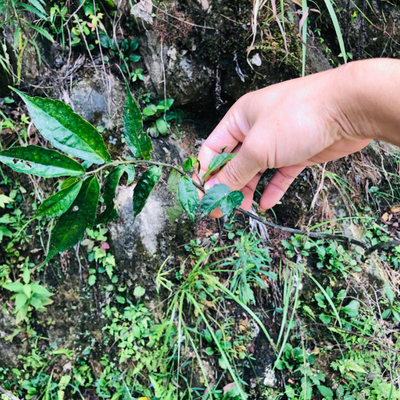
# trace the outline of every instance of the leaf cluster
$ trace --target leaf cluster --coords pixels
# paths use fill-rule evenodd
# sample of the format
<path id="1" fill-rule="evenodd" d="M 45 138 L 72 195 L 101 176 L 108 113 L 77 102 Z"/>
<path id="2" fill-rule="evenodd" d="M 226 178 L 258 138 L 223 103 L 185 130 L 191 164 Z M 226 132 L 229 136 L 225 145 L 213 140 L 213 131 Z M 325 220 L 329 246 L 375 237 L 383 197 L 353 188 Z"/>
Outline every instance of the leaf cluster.
<path id="1" fill-rule="evenodd" d="M 127 144 L 133 157 L 126 160 L 117 159 L 112 160 L 102 136 L 95 127 L 74 112 L 70 106 L 58 100 L 29 96 L 17 90 L 13 89 L 25 102 L 33 122 L 40 133 L 50 144 L 52 148 L 46 148 L 39 146 L 15 146 L 0 152 L 0 161 L 16 172 L 35 175 L 47 178 L 63 178 L 58 191 L 42 202 L 36 213 L 36 218 L 57 218 L 56 223 L 51 233 L 45 263 L 61 252 L 67 250 L 83 239 L 86 230 L 97 225 L 111 222 L 119 217 L 114 200 L 120 180 L 126 172 L 130 184 L 135 178 L 135 165 L 148 166 L 140 175 L 133 192 L 133 221 L 138 216 L 145 206 L 151 193 L 160 180 L 165 169 L 171 170 L 169 182 L 170 189 L 175 197 L 175 206 L 168 210 L 172 220 L 176 219 L 184 210 L 193 222 L 200 208 L 202 218 L 218 207 L 227 219 L 241 203 L 244 197 L 242 192 L 238 191 L 231 192 L 226 185 L 216 185 L 207 191 L 200 202 L 199 193 L 200 185 L 192 180 L 188 174 L 199 172 L 199 161 L 191 156 L 181 167 L 151 160 L 153 145 L 148 133 L 143 129 L 143 115 L 152 115 L 167 109 L 173 104 L 168 99 L 154 110 L 148 107 L 141 112 L 128 87 L 123 118 L 123 129 Z M 213 174 L 235 155 L 223 153 L 214 157 L 205 176 Z M 101 188 L 100 182 L 104 182 Z"/>

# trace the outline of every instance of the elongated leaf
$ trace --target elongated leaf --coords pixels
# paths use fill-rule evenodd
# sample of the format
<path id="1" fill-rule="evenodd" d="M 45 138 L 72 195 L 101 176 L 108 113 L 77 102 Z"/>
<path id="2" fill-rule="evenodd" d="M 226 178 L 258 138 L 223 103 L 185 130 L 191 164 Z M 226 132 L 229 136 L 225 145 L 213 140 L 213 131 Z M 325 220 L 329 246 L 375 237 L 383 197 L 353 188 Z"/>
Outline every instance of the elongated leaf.
<path id="1" fill-rule="evenodd" d="M 52 43 L 56 42 L 55 41 L 51 34 L 48 31 L 41 27 L 37 25 L 28 24 L 28 26 L 32 29 L 36 31 L 51 42 Z"/>
<path id="2" fill-rule="evenodd" d="M 0 152 L 0 161 L 14 170 L 18 172 L 46 177 L 47 178 L 65 176 L 77 176 L 81 175 L 86 171 L 78 162 L 54 150 L 47 149 L 37 146 L 14 147 Z"/>
<path id="3" fill-rule="evenodd" d="M 132 184 L 134 182 L 135 176 L 135 166 L 133 165 L 127 165 L 126 168 L 126 172 L 128 177 L 127 179 L 127 183 L 126 183 L 128 186 Z"/>
<path id="4" fill-rule="evenodd" d="M 339 23 L 337 16 L 332 4 L 331 0 L 324 0 L 334 27 L 337 39 L 338 39 L 339 46 L 341 51 L 341 54 L 343 58 L 345 63 L 347 63 L 347 54 L 345 48 L 342 32 Z"/>
<path id="5" fill-rule="evenodd" d="M 145 205 L 148 198 L 151 192 L 160 179 L 162 172 L 162 168 L 157 166 L 152 166 L 145 172 L 144 172 L 136 185 L 134 189 L 133 198 L 133 202 L 134 220 L 142 210 Z"/>
<path id="6" fill-rule="evenodd" d="M 104 190 L 103 197 L 106 208 L 101 214 L 97 217 L 96 224 L 105 223 L 111 222 L 118 218 L 118 215 L 114 201 L 115 196 L 117 187 L 121 177 L 127 166 L 121 165 L 114 169 L 107 175 L 104 186 Z"/>
<path id="7" fill-rule="evenodd" d="M 37 16 L 42 19 L 46 19 L 47 17 L 47 15 L 38 9 L 28 4 L 21 4 L 21 5 L 26 11 L 31 12 Z"/>
<path id="8" fill-rule="evenodd" d="M 218 154 L 213 157 L 210 163 L 206 172 L 203 176 L 203 181 L 211 174 L 219 169 L 236 156 L 236 153 L 226 153 L 222 152 L 221 154 Z"/>
<path id="9" fill-rule="evenodd" d="M 142 115 L 139 108 L 128 87 L 127 88 L 127 94 L 123 117 L 124 123 L 124 134 L 128 145 L 134 156 L 138 158 L 150 159 L 150 154 L 153 149 L 151 140 L 147 133 L 143 131 L 143 124 Z"/>
<path id="10" fill-rule="evenodd" d="M 95 220 L 99 197 L 100 189 L 98 179 L 94 176 L 86 179 L 83 183 L 80 191 L 76 199 L 67 212 L 62 215 L 53 229 L 50 242 L 49 252 L 45 261 L 46 263 L 57 254 L 70 248 L 81 240 L 87 227 L 92 226 Z"/>
<path id="11" fill-rule="evenodd" d="M 73 111 L 71 107 L 61 101 L 36 97 L 30 97 L 15 89 L 13 89 L 23 100 L 27 106 L 33 122 L 44 138 L 48 140 L 53 146 L 73 156 L 92 163 L 100 164 L 110 160 L 110 156 L 106 148 L 103 138 L 93 126 Z"/>
<path id="12" fill-rule="evenodd" d="M 61 182 L 60 183 L 59 189 L 62 190 L 63 190 L 71 186 L 77 182 L 78 182 L 79 178 L 77 177 L 70 177 Z"/>
<path id="13" fill-rule="evenodd" d="M 76 198 L 80 190 L 82 185 L 82 181 L 78 181 L 72 185 L 56 193 L 45 200 L 39 207 L 36 213 L 36 216 L 43 216 L 45 215 L 53 217 L 57 217 L 61 215 L 67 211 L 70 207 Z"/>
<path id="14" fill-rule="evenodd" d="M 218 207 L 220 203 L 223 198 L 229 195 L 230 191 L 229 187 L 224 184 L 217 184 L 208 190 L 203 197 L 200 203 L 200 208 L 202 215 L 202 217 L 208 215 L 212 211 Z"/>
<path id="15" fill-rule="evenodd" d="M 15 307 L 14 311 L 15 313 L 19 311 L 28 301 L 29 299 L 26 295 L 25 293 L 21 292 L 19 293 L 17 293 L 14 297 L 15 303 Z"/>
<path id="16" fill-rule="evenodd" d="M 35 0 L 29 0 L 29 4 L 30 3 L 46 17 L 47 16 L 47 12 L 46 11 L 43 7 L 43 6 L 39 1 Z"/>
<path id="17" fill-rule="evenodd" d="M 166 210 L 167 213 L 172 224 L 173 222 L 183 214 L 183 209 L 179 200 L 179 184 L 181 177 L 180 173 L 173 168 L 168 179 L 168 187 L 170 191 L 174 197 L 174 205 Z"/>
<path id="18" fill-rule="evenodd" d="M 191 179 L 185 176 L 180 179 L 179 185 L 179 199 L 183 209 L 185 210 L 191 220 L 194 222 L 199 203 L 199 197 L 198 192 L 196 188 Z"/>

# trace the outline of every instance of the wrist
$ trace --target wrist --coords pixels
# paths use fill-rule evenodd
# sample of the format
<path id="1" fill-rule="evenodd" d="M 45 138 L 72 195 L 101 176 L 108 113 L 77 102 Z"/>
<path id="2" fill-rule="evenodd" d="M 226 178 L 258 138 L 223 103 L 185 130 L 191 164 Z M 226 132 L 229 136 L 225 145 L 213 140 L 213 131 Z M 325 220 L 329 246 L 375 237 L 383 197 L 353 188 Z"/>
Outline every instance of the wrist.
<path id="1" fill-rule="evenodd" d="M 400 141 L 400 98 L 398 94 L 400 90 L 400 61 L 389 59 L 373 59 L 353 62 L 341 67 L 336 70 L 337 78 L 337 96 L 336 101 L 341 124 L 343 125 L 344 135 L 350 138 L 366 138 L 387 141 L 399 145 Z"/>

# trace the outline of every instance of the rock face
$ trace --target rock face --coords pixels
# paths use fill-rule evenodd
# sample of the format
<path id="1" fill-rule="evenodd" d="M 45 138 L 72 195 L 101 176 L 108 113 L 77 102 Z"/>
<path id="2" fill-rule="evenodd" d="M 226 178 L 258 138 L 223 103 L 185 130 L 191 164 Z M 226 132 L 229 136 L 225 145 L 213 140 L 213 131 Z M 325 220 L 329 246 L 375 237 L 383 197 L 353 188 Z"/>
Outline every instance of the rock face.
<path id="1" fill-rule="evenodd" d="M 151 292 L 154 287 L 154 277 L 161 264 L 168 258 L 172 264 L 178 255 L 177 245 L 190 241 L 192 227 L 190 222 L 183 216 L 172 225 L 167 212 L 168 207 L 173 207 L 174 199 L 165 182 L 169 172 L 164 168 L 164 177 L 152 192 L 143 210 L 133 222 L 133 207 L 132 203 L 133 187 L 119 187 L 116 198 L 116 203 L 120 219 L 109 225 L 112 244 L 118 267 L 126 271 L 129 278 L 136 283 L 148 288 Z M 182 151 L 175 142 L 162 140 L 155 141 L 154 159 L 177 164 L 182 164 Z"/>
<path id="2" fill-rule="evenodd" d="M 76 82 L 71 91 L 69 101 L 75 112 L 79 113 L 84 118 L 96 126 L 100 125 L 107 129 L 111 129 L 122 125 L 122 118 L 125 99 L 125 91 L 122 85 L 110 74 L 105 74 L 102 72 L 96 72 L 92 77 L 84 78 Z"/>
<path id="3" fill-rule="evenodd" d="M 214 74 L 212 70 L 198 61 L 187 49 L 181 49 L 173 44 L 164 44 L 160 40 L 158 32 L 149 29 L 141 39 L 141 53 L 152 83 L 157 93 L 160 97 L 164 97 L 164 81 L 167 96 L 174 98 L 179 105 L 184 105 L 198 101 L 203 101 L 209 96 L 212 85 Z"/>
<path id="4" fill-rule="evenodd" d="M 301 71 L 301 43 L 298 28 L 300 17 L 293 4 L 287 10 L 293 20 L 286 22 L 285 33 L 275 17 L 266 27 L 261 25 L 266 15 L 267 7 L 261 10 L 258 16 L 258 29 L 254 34 L 255 39 L 250 52 L 253 33 L 251 24 L 253 8 L 251 2 L 240 0 L 202 0 L 168 1 L 165 10 L 152 5 L 146 0 L 141 0 L 130 11 L 144 29 L 138 34 L 141 38 L 141 53 L 155 91 L 162 97 L 165 90 L 168 97 L 173 97 L 178 105 L 196 104 L 199 108 L 204 107 L 204 103 L 223 101 L 219 96 L 230 102 L 247 92 L 278 81 L 299 76 Z M 317 40 L 309 49 L 309 68 L 310 72 L 328 69 L 330 65 Z"/>
<path id="5" fill-rule="evenodd" d="M 226 101 L 230 103 L 245 93 L 280 81 L 300 76 L 302 67 L 302 43 L 300 39 L 299 27 L 302 14 L 297 2 L 285 2 L 285 29 L 279 21 L 280 9 L 274 17 L 266 6 L 254 17 L 252 2 L 241 0 L 199 0 L 167 1 L 163 9 L 151 5 L 148 0 L 141 0 L 130 10 L 143 30 L 139 34 L 142 43 L 141 52 L 152 83 L 158 95 L 175 98 L 177 105 L 194 105 L 198 108 L 217 105 Z M 351 53 L 354 59 L 365 58 L 365 55 L 398 57 L 399 47 L 394 45 L 399 39 L 400 12 L 397 7 L 389 2 L 353 0 L 336 1 L 336 9 L 347 52 Z M 306 73 L 310 73 L 325 70 L 343 61 L 338 56 L 340 51 L 336 34 L 328 12 L 323 6 L 320 13 L 309 11 L 310 23 L 308 33 Z M 314 27 L 321 26 L 322 19 L 322 36 L 316 35 Z"/>

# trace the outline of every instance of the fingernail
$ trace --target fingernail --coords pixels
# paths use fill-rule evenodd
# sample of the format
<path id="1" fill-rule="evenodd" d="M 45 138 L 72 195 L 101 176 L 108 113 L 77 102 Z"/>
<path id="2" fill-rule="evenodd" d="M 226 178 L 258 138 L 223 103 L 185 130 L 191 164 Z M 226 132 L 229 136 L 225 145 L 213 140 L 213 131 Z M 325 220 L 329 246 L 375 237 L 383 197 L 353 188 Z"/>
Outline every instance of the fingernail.
<path id="1" fill-rule="evenodd" d="M 217 178 L 211 178 L 211 179 L 205 182 L 204 186 L 205 190 L 208 190 L 209 189 L 216 184 L 218 184 L 218 182 Z"/>

